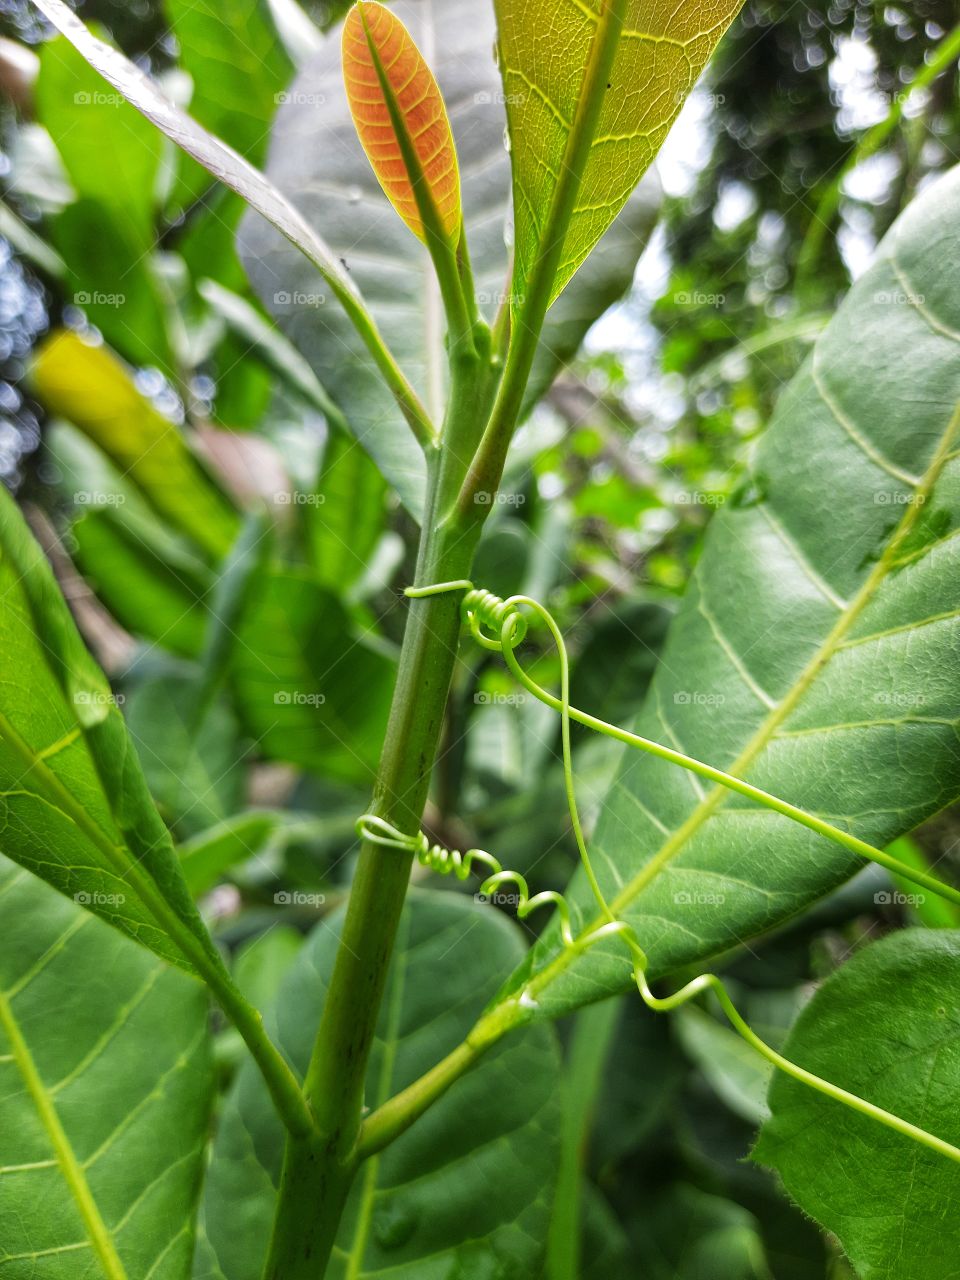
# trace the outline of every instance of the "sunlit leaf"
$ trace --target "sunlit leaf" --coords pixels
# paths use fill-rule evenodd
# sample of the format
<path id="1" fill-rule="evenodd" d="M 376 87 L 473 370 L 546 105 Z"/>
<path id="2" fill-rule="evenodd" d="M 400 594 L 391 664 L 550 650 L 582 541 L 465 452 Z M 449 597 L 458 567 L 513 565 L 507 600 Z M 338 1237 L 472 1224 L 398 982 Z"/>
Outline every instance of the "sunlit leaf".
<path id="1" fill-rule="evenodd" d="M 168 833 L 151 800 L 111 687 L 85 648 L 49 566 L 10 495 L 0 485 L 0 648 L 4 655 L 4 678 L 0 683 L 0 851 L 168 961 L 194 972 L 218 969 L 221 961 L 187 891 Z"/>
<path id="2" fill-rule="evenodd" d="M 576 177 L 571 154 L 584 130 L 593 137 L 553 286 L 553 298 L 559 294 L 624 205 L 661 146 L 684 101 L 722 35 L 742 4 L 742 0 L 541 0 L 496 0 L 500 59 L 512 147 L 516 228 L 516 289 L 519 301 L 525 294 L 536 259 L 549 245 L 551 211 L 562 181 Z M 591 74 L 604 63 L 608 73 L 593 87 L 601 102 L 591 99 Z M 589 119 L 594 108 L 600 107 L 595 123 Z"/>
<path id="3" fill-rule="evenodd" d="M 426 240 L 426 231 L 380 78 L 385 78 L 421 168 L 424 184 L 447 237 L 456 238 L 462 222 L 458 163 L 446 107 L 435 78 L 402 21 L 375 0 L 360 0 L 349 13 L 343 27 L 343 69 L 349 103 L 361 142 L 383 188 L 401 217 L 419 239 Z"/>

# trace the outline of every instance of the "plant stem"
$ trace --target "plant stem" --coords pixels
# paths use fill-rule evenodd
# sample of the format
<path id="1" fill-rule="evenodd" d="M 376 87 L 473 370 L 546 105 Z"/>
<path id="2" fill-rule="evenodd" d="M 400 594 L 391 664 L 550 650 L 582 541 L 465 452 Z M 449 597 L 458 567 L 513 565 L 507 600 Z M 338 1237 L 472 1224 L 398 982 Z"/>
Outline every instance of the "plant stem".
<path id="1" fill-rule="evenodd" d="M 365 1075 L 409 878 L 412 855 L 362 843 L 338 951 L 304 1088 L 315 1121 L 316 1136 L 307 1140 L 289 1138 L 265 1280 L 315 1280 L 323 1274 L 358 1161 L 357 1145 L 363 1109 Z M 410 606 L 386 736 L 370 810 L 410 835 L 419 831 L 457 654 L 460 629 L 459 600 L 449 595 L 419 599 Z M 492 375 L 488 358 L 477 359 L 474 346 L 489 354 L 489 332 L 479 325 L 471 350 L 452 359 L 453 385 L 442 447 L 428 453 L 429 486 L 415 580 L 421 584 L 468 574 L 483 520 L 463 521 L 450 514 L 490 403 Z"/>

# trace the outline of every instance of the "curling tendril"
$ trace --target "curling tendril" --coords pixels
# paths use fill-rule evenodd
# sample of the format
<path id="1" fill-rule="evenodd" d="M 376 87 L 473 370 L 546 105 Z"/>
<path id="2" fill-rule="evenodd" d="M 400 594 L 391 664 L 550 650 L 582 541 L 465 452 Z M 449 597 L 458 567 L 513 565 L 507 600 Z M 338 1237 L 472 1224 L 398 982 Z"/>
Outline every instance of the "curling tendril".
<path id="1" fill-rule="evenodd" d="M 560 713 L 564 781 L 571 822 L 581 861 L 603 920 L 579 935 L 573 934 L 570 907 L 563 895 L 550 890 L 531 896 L 524 876 L 504 869 L 494 855 L 476 847 L 463 853 L 430 842 L 423 831 L 409 836 L 376 815 L 365 814 L 357 823 L 358 833 L 368 841 L 414 854 L 424 867 L 465 881 L 477 863 L 488 871 L 480 890 L 487 896 L 508 882 L 517 887 L 517 915 L 522 919 L 545 904 L 555 906 L 563 947 L 575 956 L 606 939 L 619 936 L 630 951 L 634 980 L 645 1005 L 657 1012 L 670 1012 L 710 989 L 736 1032 L 770 1063 L 797 1081 L 960 1163 L 960 1148 L 789 1061 L 756 1035 L 739 1013 L 721 980 L 712 973 L 700 975 L 669 996 L 656 997 L 646 979 L 648 960 L 632 926 L 615 915 L 600 886 L 587 850 L 574 789 L 570 728 L 571 720 L 690 770 L 764 805 L 958 904 L 959 891 L 803 811 L 729 774 L 578 710 L 569 702 L 569 660 L 563 635 L 549 610 L 529 596 L 515 595 L 505 600 L 463 579 L 405 591 L 413 600 L 454 591 L 464 591 L 461 609 L 465 625 L 482 648 L 501 653 L 512 674 L 534 696 Z M 560 660 L 561 674 L 559 699 L 541 687 L 522 668 L 513 649 L 523 641 L 529 626 L 519 607 L 530 608 L 550 630 Z M 652 876 L 661 866 L 654 859 Z"/>

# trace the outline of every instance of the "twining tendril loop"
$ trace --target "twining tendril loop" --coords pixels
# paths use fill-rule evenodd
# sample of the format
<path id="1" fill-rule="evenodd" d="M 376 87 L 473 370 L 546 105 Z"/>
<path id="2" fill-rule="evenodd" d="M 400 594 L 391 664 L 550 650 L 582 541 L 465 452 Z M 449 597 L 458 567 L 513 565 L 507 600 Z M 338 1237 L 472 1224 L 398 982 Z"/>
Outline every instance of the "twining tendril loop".
<path id="1" fill-rule="evenodd" d="M 483 648 L 501 653 L 510 671 L 531 694 L 560 713 L 564 780 L 571 823 L 585 873 L 600 910 L 601 921 L 574 935 L 569 904 L 561 894 L 548 890 L 531 897 L 524 876 L 503 869 L 497 858 L 483 850 L 472 849 L 463 854 L 431 843 L 423 832 L 408 836 L 375 815 L 366 815 L 358 821 L 358 832 L 373 842 L 414 853 L 424 866 L 465 880 L 476 861 L 491 871 L 480 888 L 487 897 L 507 882 L 516 885 L 517 914 L 522 919 L 542 905 L 553 904 L 564 949 L 576 956 L 611 936 L 623 940 L 630 952 L 634 980 L 642 999 L 653 1011 L 668 1012 L 711 990 L 735 1031 L 771 1064 L 801 1083 L 960 1163 L 959 1148 L 788 1060 L 758 1037 L 740 1015 L 719 977 L 711 973 L 700 975 L 669 996 L 657 997 L 647 982 L 648 959 L 632 926 L 615 915 L 600 886 L 587 849 L 575 795 L 570 738 L 572 720 L 697 773 L 750 798 L 839 843 L 864 858 L 871 859 L 953 901 L 960 902 L 960 892 L 788 803 L 713 767 L 579 711 L 569 702 L 569 661 L 564 638 L 553 616 L 538 602 L 521 594 L 504 600 L 464 579 L 406 590 L 409 597 L 418 599 L 456 591 L 465 592 L 461 607 L 464 623 Z M 523 669 L 513 651 L 527 633 L 527 620 L 519 608 L 532 609 L 551 633 L 560 661 L 560 698 L 540 687 Z M 519 999 L 529 1007 L 536 1003 L 529 989 Z M 661 868 L 655 858 L 649 865 L 651 877 Z"/>
<path id="2" fill-rule="evenodd" d="M 409 836 L 376 815 L 366 814 L 355 824 L 358 835 L 372 843 L 412 853 L 424 867 L 442 875 L 454 875 L 460 882 L 472 875 L 475 863 L 485 867 L 489 873 L 480 886 L 480 892 L 484 897 L 496 898 L 504 886 L 513 884 L 517 891 L 510 897 L 519 918 L 524 919 L 539 908 L 550 905 L 556 908 L 562 941 L 567 948 L 577 945 L 573 935 L 568 904 L 561 894 L 554 891 L 544 891 L 531 896 L 526 880 L 520 873 L 506 870 L 495 856 L 484 850 L 473 848 L 463 852 L 431 842 L 423 831 Z"/>

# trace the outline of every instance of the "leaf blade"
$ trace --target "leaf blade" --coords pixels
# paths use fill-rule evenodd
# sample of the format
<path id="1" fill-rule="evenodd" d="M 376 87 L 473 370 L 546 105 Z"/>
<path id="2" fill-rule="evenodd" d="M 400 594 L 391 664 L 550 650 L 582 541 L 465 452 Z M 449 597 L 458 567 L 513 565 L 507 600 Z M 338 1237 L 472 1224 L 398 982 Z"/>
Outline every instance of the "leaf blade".
<path id="1" fill-rule="evenodd" d="M 782 1076 L 775 1076 L 768 1096 L 772 1114 L 761 1133 L 752 1158 L 779 1171 L 792 1198 L 838 1238 L 857 1271 L 880 1280 L 945 1280 L 954 1271 L 960 1236 L 953 1207 L 960 1192 L 960 1168 L 941 1156 Z M 958 1019 L 954 993 L 960 980 L 960 935 L 956 931 L 911 929 L 898 932 L 862 949 L 830 977 L 798 1016 L 784 1051 L 808 1068 L 950 1141 L 960 1137 L 956 1114 Z M 830 1143 L 821 1141 L 829 1129 Z"/>
<path id="2" fill-rule="evenodd" d="M 3 1168 L 0 1202 L 0 1266 L 14 1277 L 80 1274 L 81 1259 L 97 1258 L 100 1271 L 115 1280 L 150 1274 L 157 1280 L 183 1280 L 189 1270 L 203 1162 L 203 1140 L 213 1088 L 204 990 L 5 860 L 0 861 L 0 987 L 0 1093 L 0 1164 Z M 166 1030 L 158 1044 L 155 1028 L 160 1021 Z M 128 1160 L 131 1143 L 138 1152 L 137 1161 Z"/>
<path id="3" fill-rule="evenodd" d="M 348 1254 L 366 1275 L 447 1275 L 456 1264 L 471 1274 L 539 1275 L 547 1233 L 558 1116 L 555 1084 L 558 1061 L 553 1038 L 537 1027 L 493 1051 L 410 1131 L 362 1170 L 344 1216 L 333 1266 L 341 1269 Z M 454 894 L 413 891 L 407 901 L 399 946 L 395 952 L 368 1081 L 371 1099 L 410 1083 L 460 1039 L 495 986 L 497 967 L 514 961 L 521 950 L 518 933 L 501 915 Z M 227 1280 L 256 1280 L 269 1229 L 271 1203 L 282 1151 L 255 1078 L 245 1070 L 234 1089 L 216 1146 L 205 1202 L 205 1226 Z M 308 938 L 284 982 L 274 1016 L 280 1040 L 295 1062 L 305 1063 L 310 1053 L 310 1029 L 302 1011 L 319 1007 L 331 969 L 338 930 L 324 924 Z M 469 1212 L 473 1226 L 469 1242 L 463 1239 L 463 1215 Z M 488 1187 L 495 1176 L 502 1194 L 492 1197 Z M 489 1116 L 481 1133 L 476 1116 Z"/>
<path id="4" fill-rule="evenodd" d="M 445 103 L 431 71 L 406 28 L 392 12 L 373 0 L 360 0 L 348 13 L 342 35 L 344 78 L 351 112 L 362 144 L 378 180 L 400 217 L 420 240 L 426 242 L 427 233 L 381 83 L 381 75 L 386 79 L 419 163 L 426 192 L 435 207 L 443 231 L 452 241 L 461 227 L 459 167 Z"/>
<path id="5" fill-rule="evenodd" d="M 524 6 L 511 0 L 496 0 L 499 34 L 499 57 L 512 144 L 517 261 L 514 286 L 520 302 L 526 296 L 539 254 L 550 249 L 546 237 L 553 207 L 569 164 L 568 147 L 586 115 L 596 108 L 584 95 L 597 41 L 606 37 L 605 23 L 620 24 L 607 83 L 568 226 L 562 228 L 564 246 L 552 285 L 551 302 L 559 295 L 628 199 L 658 151 L 689 90 L 693 87 L 714 47 L 741 6 L 742 0 L 719 0 L 710 6 L 711 27 L 697 29 L 704 5 L 684 3 L 667 8 L 641 0 L 597 4 L 595 0 L 537 0 Z"/>
<path id="6" fill-rule="evenodd" d="M 959 170 L 954 170 L 911 206 L 882 245 L 877 263 L 858 283 L 782 400 L 756 453 L 753 486 L 714 520 L 690 591 L 671 633 L 637 731 L 721 767 L 882 847 L 947 803 L 960 787 L 956 692 L 944 674 L 954 666 L 960 639 L 956 557 L 960 549 L 955 447 L 960 427 L 960 317 L 942 265 L 955 250 Z M 860 862 L 786 819 L 703 787 L 696 778 L 631 750 L 609 795 L 594 842 L 594 856 L 613 906 L 635 926 L 657 974 L 695 963 L 776 925 L 851 875 Z M 604 947 L 582 961 L 585 983 L 567 974 L 561 957 L 544 1003 L 556 1012 L 589 997 L 590 983 L 617 989 L 630 979 L 623 951 Z M 931 394 L 919 405 L 912 390 L 918 365 Z M 593 916 L 581 881 L 574 895 L 584 924 Z M 917 362 L 908 369 L 899 357 L 907 333 Z"/>

